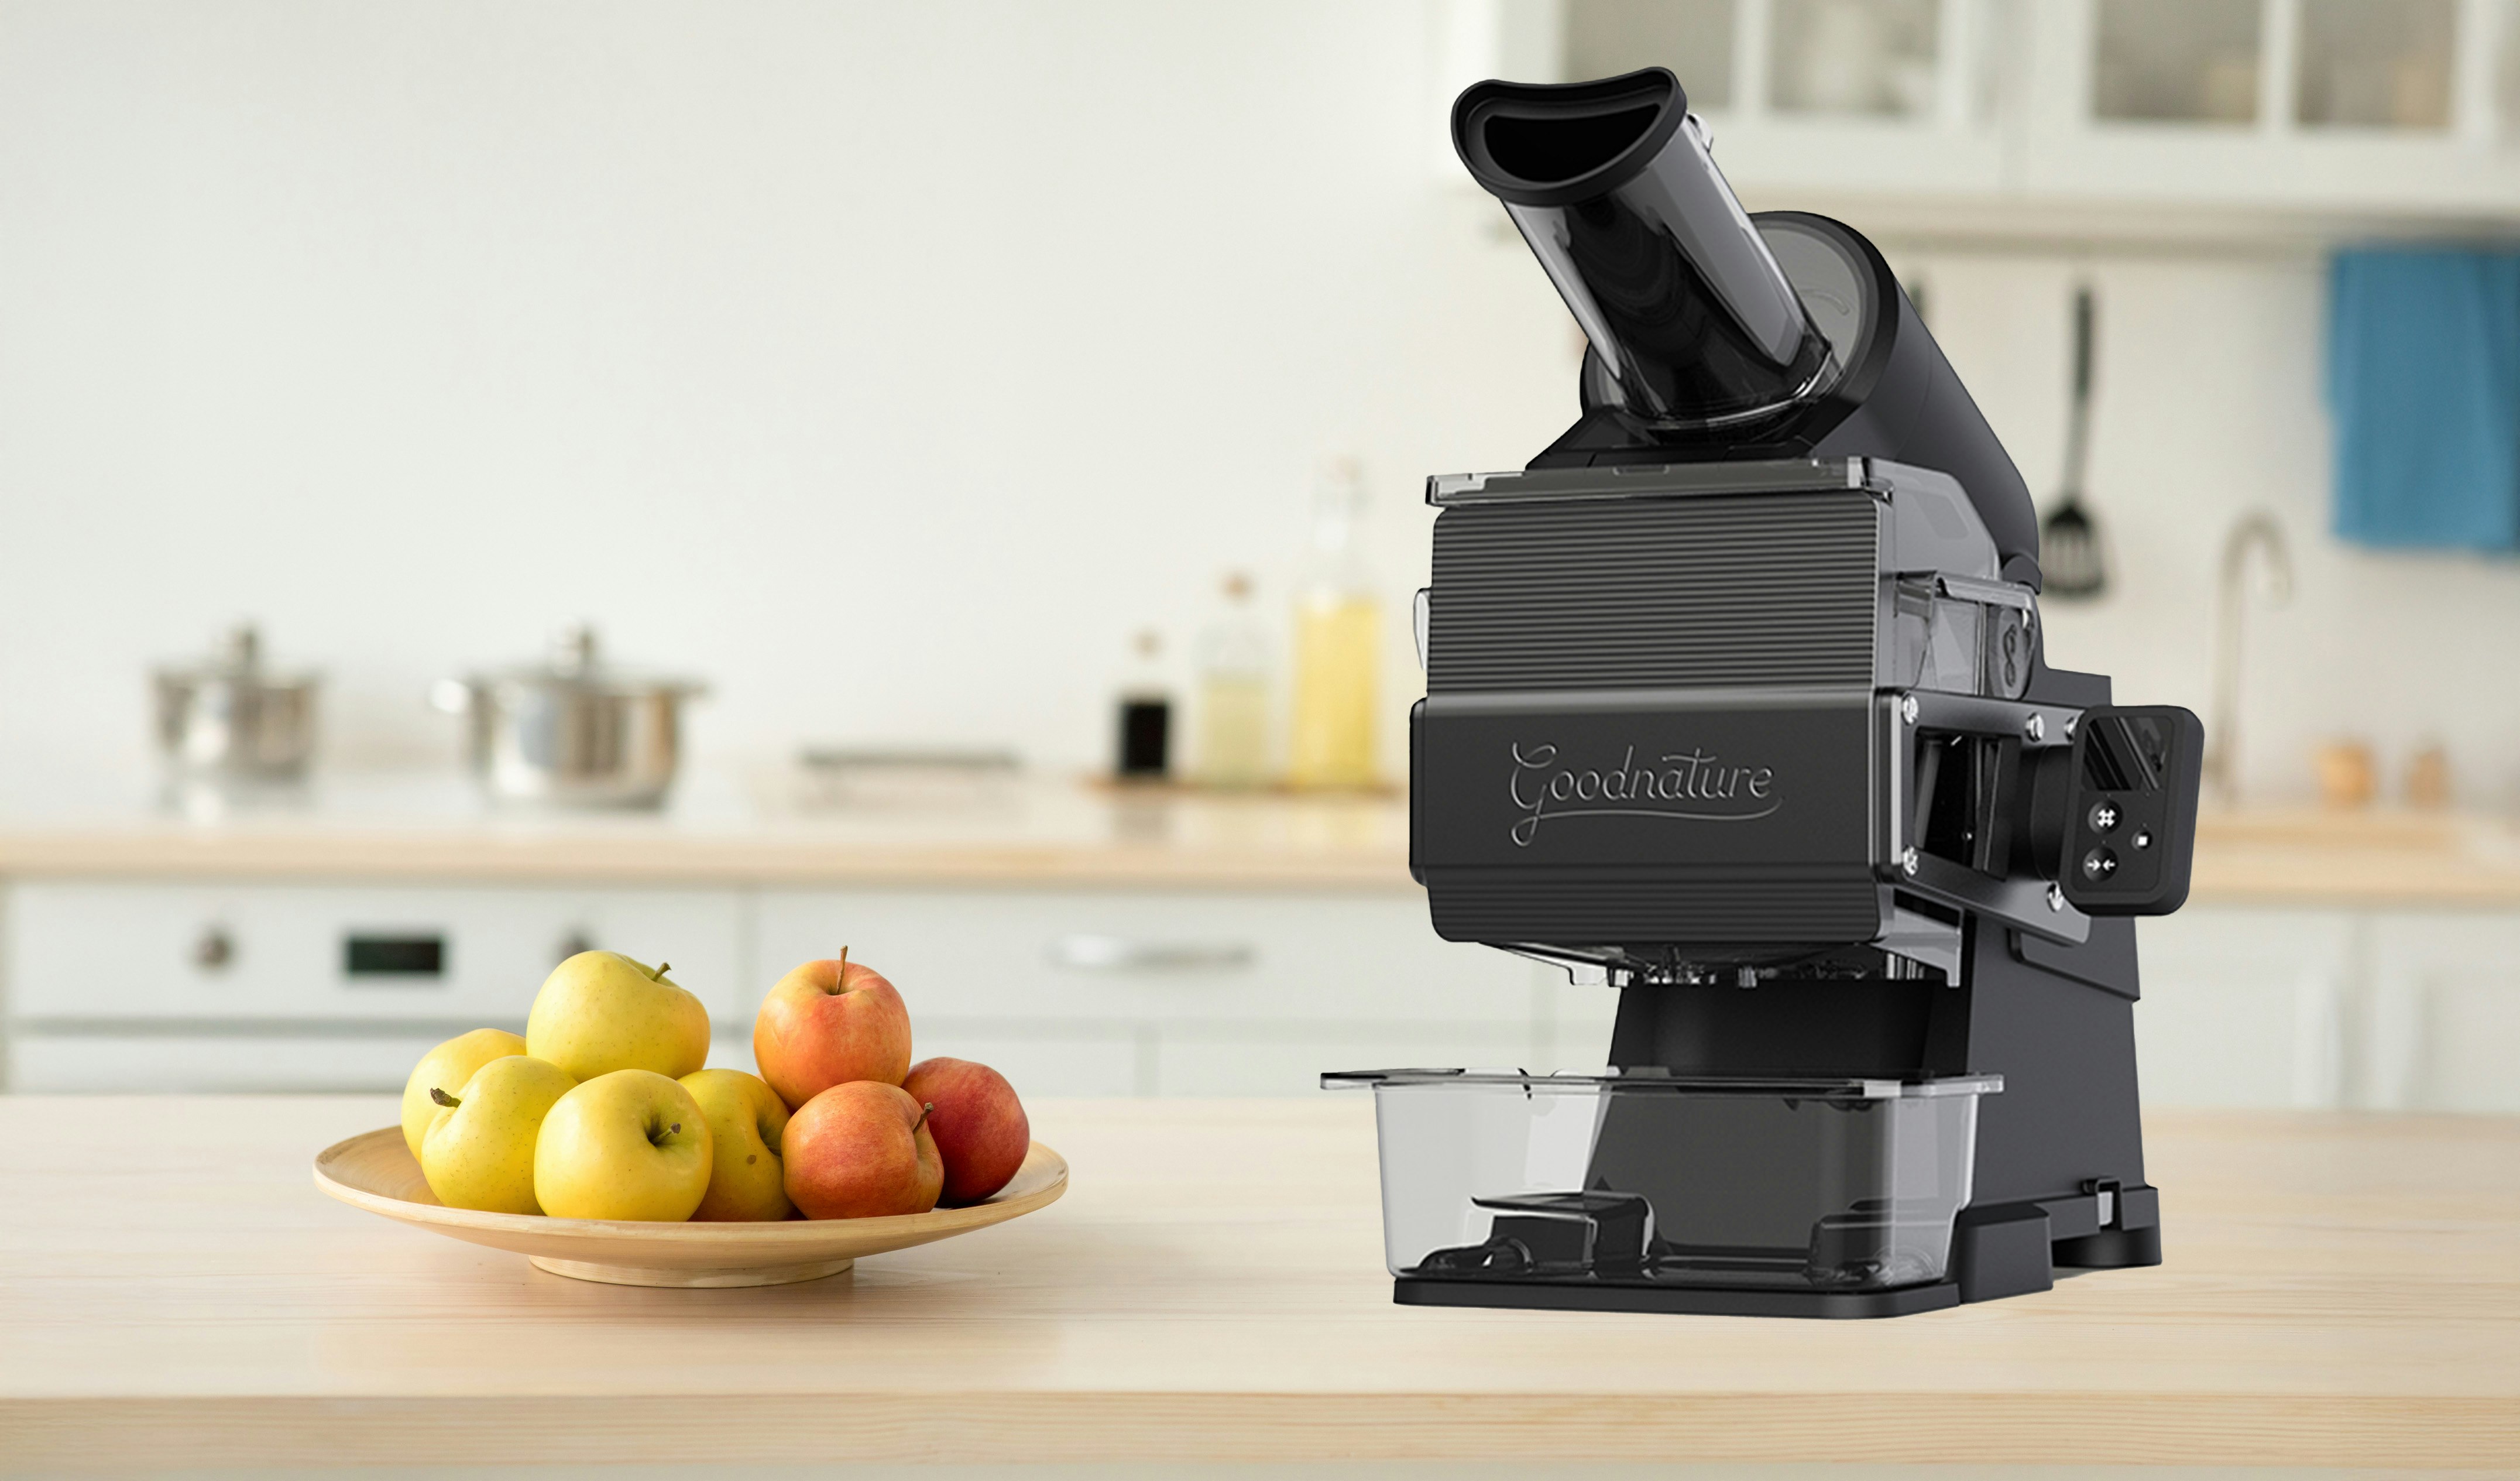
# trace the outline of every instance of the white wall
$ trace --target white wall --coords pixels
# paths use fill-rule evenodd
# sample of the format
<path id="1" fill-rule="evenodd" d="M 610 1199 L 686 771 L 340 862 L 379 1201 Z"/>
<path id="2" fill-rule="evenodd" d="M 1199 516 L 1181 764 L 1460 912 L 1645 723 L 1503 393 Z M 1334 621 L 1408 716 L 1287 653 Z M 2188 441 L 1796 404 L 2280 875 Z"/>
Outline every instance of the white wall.
<path id="1" fill-rule="evenodd" d="M 1428 14 L 1418 3 L 803 5 L 0 0 L 0 766 L 145 766 L 142 670 L 250 612 L 280 651 L 328 669 L 333 757 L 345 763 L 450 758 L 454 735 L 418 697 L 443 671 L 528 656 L 559 620 L 593 616 L 620 654 L 716 681 L 693 737 L 704 758 L 781 757 L 808 740 L 1007 741 L 1061 766 L 1102 755 L 1105 688 L 1136 626 L 1194 631 L 1222 568 L 1254 565 L 1283 601 L 1316 459 L 1359 452 L 1374 484 L 1373 548 L 1394 599 L 1387 661 L 1414 686 L 1400 606 L 1424 569 L 1423 473 L 1520 463 L 1573 415 L 1571 333 L 1544 279 L 1480 200 L 1431 183 Z M 2122 578 L 2110 600 L 2050 616 L 2057 658 L 2118 673 L 2123 696 L 2204 704 L 2213 548 L 2236 510 L 2272 506 L 2295 534 L 2302 595 L 2253 635 L 2248 766 L 2272 789 L 2304 787 L 2310 740 L 2356 729 L 2400 754 L 2421 734 L 2445 736 L 2467 782 L 2507 791 L 2520 743 L 2520 689 L 2496 651 L 2520 608 L 2507 565 L 2347 554 L 2326 540 L 2316 262 L 2099 260 L 2104 355 L 2092 483 Z M 1926 257 L 1937 330 L 2038 489 L 2051 487 L 2062 422 L 2067 261 Z"/>
<path id="2" fill-rule="evenodd" d="M 276 649 L 328 670 L 333 756 L 353 761 L 452 756 L 452 724 L 420 707 L 429 678 L 535 653 L 552 624 L 591 615 L 620 654 L 716 681 L 694 737 L 702 754 L 782 757 L 809 739 L 1004 740 L 1054 763 L 1104 757 L 1105 693 L 1136 626 L 1195 630 L 1227 566 L 1256 566 L 1282 603 L 1320 457 L 1362 454 L 1376 495 L 1372 543 L 1397 594 L 1421 579 L 1426 471 L 1513 462 L 1571 416 L 1562 312 L 1538 273 L 1486 240 L 1487 209 L 1433 191 L 1425 161 L 1427 19 L 1415 4 L 786 5 L 12 0 L 0 5 L 0 764 L 145 764 L 143 666 L 195 650 L 235 613 L 260 616 Z M 1414 683 L 1405 619 L 1393 614 L 1388 661 Z"/>

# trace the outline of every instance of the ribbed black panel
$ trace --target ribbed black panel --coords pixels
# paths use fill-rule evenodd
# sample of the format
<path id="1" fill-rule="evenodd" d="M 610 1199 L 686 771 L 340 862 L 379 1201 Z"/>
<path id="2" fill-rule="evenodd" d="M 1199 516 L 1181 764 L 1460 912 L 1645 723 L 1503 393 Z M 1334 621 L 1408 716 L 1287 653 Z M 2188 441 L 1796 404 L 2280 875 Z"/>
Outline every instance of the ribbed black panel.
<path id="1" fill-rule="evenodd" d="M 1872 682 L 1878 508 L 1868 494 L 1851 492 L 1460 507 L 1443 512 L 1435 526 L 1428 682 L 1432 693 L 1803 685 L 1868 686 Z"/>
<path id="2" fill-rule="evenodd" d="M 1603 944 L 1685 942 L 1833 945 L 1869 941 L 1880 929 L 1878 887 L 1868 876 L 1787 883 L 1772 880 L 1714 881 L 1642 876 L 1568 877 L 1536 871 L 1429 870 L 1426 878 L 1436 933 L 1450 940 Z"/>

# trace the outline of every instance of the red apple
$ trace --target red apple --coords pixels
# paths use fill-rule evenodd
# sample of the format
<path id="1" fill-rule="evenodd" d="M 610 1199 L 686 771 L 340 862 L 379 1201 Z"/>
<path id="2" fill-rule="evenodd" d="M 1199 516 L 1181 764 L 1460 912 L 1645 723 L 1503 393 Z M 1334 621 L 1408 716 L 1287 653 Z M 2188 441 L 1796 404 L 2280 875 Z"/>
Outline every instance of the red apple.
<path id="1" fill-rule="evenodd" d="M 976 1062 L 942 1056 L 926 1059 L 911 1067 L 901 1086 L 914 1100 L 933 1106 L 927 1125 L 942 1156 L 945 1170 L 942 1201 L 951 1204 L 976 1204 L 1004 1187 L 1022 1165 L 1030 1145 L 1028 1118 L 1011 1084 L 996 1070 Z"/>
<path id="2" fill-rule="evenodd" d="M 811 1219 L 854 1218 L 927 1212 L 935 1206 L 943 1182 L 943 1163 L 926 1124 L 929 1110 L 894 1084 L 857 1080 L 826 1089 L 792 1113 L 782 1136 L 783 1184 L 791 1202 Z"/>
<path id="3" fill-rule="evenodd" d="M 911 1064 L 911 1022 L 899 994 L 884 976 L 861 965 L 847 963 L 845 949 L 839 959 L 807 962 L 792 969 L 771 989 L 756 1016 L 752 1045 L 760 1075 L 791 1109 L 801 1105 L 832 1086 L 856 1081 L 875 1081 L 897 1087 Z"/>

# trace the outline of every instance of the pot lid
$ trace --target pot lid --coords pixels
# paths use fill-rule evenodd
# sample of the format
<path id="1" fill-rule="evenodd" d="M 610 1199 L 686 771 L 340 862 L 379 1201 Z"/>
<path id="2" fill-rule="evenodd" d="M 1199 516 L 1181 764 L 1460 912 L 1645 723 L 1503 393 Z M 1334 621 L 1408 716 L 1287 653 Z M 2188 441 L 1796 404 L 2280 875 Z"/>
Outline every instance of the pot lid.
<path id="1" fill-rule="evenodd" d="M 246 621 L 227 630 L 207 655 L 195 661 L 160 664 L 155 672 L 165 681 L 190 683 L 218 682 L 255 685 L 266 688 L 299 688 L 317 683 L 320 676 L 313 670 L 278 670 L 265 668 L 258 626 Z"/>
<path id="2" fill-rule="evenodd" d="M 476 685 L 510 684 L 613 693 L 652 693 L 660 691 L 691 695 L 704 694 L 707 686 L 698 680 L 627 669 L 613 665 L 605 658 L 597 632 L 590 623 L 569 623 L 554 634 L 548 658 L 540 664 L 527 664 L 477 674 L 470 681 Z"/>

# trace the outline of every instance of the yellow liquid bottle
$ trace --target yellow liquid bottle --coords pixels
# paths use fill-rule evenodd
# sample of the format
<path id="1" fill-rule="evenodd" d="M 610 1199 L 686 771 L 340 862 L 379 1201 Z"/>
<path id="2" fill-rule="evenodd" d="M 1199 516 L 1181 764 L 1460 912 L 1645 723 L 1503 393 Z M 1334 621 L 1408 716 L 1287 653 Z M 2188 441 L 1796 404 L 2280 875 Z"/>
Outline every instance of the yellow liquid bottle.
<path id="1" fill-rule="evenodd" d="M 1370 786 L 1376 781 L 1375 704 L 1380 623 L 1379 606 L 1371 596 L 1318 591 L 1305 599 L 1298 609 L 1289 779 L 1299 788 L 1346 788 Z"/>
<path id="2" fill-rule="evenodd" d="M 1200 639 L 1200 668 L 1195 696 L 1196 739 L 1192 774 L 1200 785 L 1222 788 L 1254 788 L 1270 781 L 1272 738 L 1271 644 L 1251 609 L 1253 585 L 1248 575 L 1234 571 L 1224 580 L 1224 609 Z"/>
<path id="3" fill-rule="evenodd" d="M 1194 775 L 1205 785 L 1230 788 L 1249 788 L 1267 784 L 1269 767 L 1269 687 L 1265 673 L 1216 672 L 1202 678 L 1198 695 L 1200 722 Z"/>
<path id="4" fill-rule="evenodd" d="M 1354 788 L 1373 785 L 1376 779 L 1377 662 L 1382 625 L 1373 584 L 1357 548 L 1356 525 L 1365 498 L 1361 470 L 1353 458 L 1340 458 L 1327 464 L 1316 486 L 1309 575 L 1297 598 L 1288 774 L 1289 784 L 1300 788 Z"/>

